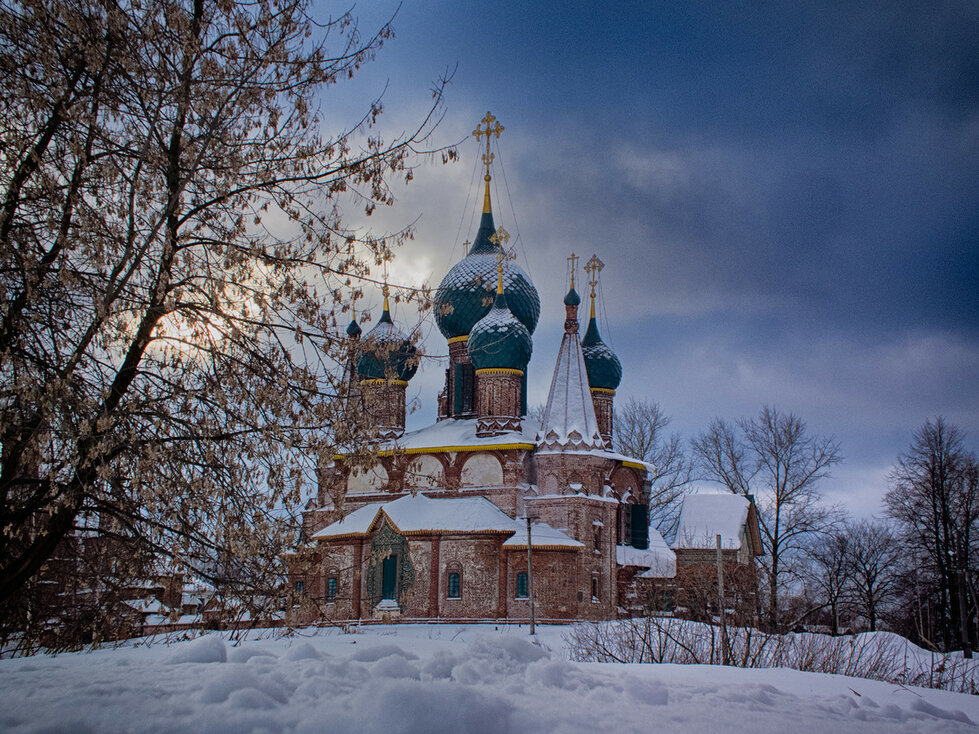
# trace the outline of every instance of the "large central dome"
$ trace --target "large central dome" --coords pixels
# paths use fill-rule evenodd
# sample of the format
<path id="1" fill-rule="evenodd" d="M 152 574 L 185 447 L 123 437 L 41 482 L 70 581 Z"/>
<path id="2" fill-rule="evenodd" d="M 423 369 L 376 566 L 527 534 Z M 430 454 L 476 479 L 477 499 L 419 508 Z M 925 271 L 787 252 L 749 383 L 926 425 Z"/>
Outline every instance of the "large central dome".
<path id="1" fill-rule="evenodd" d="M 484 210 L 475 241 L 466 257 L 450 269 L 438 288 L 435 297 L 435 318 L 441 333 L 448 339 L 468 335 L 475 324 L 488 314 L 494 303 L 497 271 L 497 259 L 498 247 L 489 240 L 495 230 L 492 213 Z M 520 267 L 508 262 L 504 267 L 503 282 L 506 301 L 512 313 L 532 334 L 535 329 L 540 315 L 540 301 L 538 293 L 530 279 Z"/>

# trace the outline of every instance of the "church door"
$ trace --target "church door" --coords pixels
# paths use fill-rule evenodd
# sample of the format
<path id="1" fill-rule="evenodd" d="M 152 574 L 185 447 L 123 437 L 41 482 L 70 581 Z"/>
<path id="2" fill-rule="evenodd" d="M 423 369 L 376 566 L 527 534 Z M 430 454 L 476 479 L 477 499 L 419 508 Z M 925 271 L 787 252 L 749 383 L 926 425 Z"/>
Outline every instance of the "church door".
<path id="1" fill-rule="evenodd" d="M 398 558 L 395 553 L 382 560 L 382 600 L 396 600 Z"/>

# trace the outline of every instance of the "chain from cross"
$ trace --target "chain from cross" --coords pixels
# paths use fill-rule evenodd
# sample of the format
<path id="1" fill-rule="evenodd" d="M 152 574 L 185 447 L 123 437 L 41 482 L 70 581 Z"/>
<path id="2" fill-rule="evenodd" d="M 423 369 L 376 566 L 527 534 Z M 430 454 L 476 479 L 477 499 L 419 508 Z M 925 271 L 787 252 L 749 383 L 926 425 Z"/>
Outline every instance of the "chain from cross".
<path id="1" fill-rule="evenodd" d="M 566 259 L 570 262 L 571 282 L 571 289 L 574 289 L 575 280 L 576 262 L 581 258 L 574 253 L 570 253 L 572 254 Z"/>
<path id="2" fill-rule="evenodd" d="M 592 296 L 594 296 L 595 288 L 598 283 L 598 276 L 604 267 L 604 263 L 594 254 L 587 262 L 583 268 L 589 273 L 589 279 L 588 283 L 591 289 Z"/>
<path id="3" fill-rule="evenodd" d="M 485 124 L 485 130 L 479 126 L 473 131 L 472 135 L 479 141 L 482 136 L 486 135 L 486 151 L 482 158 L 483 163 L 486 167 L 486 181 L 490 180 L 490 165 L 494 159 L 494 155 L 490 152 L 490 139 L 493 134 L 498 140 L 504 128 L 489 111 L 480 123 Z"/>

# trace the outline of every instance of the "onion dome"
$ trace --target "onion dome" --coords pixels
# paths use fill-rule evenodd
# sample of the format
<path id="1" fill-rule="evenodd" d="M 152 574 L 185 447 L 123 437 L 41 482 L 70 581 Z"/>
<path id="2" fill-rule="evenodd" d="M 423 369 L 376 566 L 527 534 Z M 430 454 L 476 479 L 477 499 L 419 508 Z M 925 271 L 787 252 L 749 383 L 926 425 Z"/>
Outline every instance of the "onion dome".
<path id="1" fill-rule="evenodd" d="M 581 343 L 589 387 L 614 390 L 619 386 L 622 378 L 622 367 L 620 361 L 616 355 L 602 340 L 599 334 L 595 314 L 593 301 L 591 315 L 587 329 Z"/>
<path id="2" fill-rule="evenodd" d="M 581 299 L 579 295 L 576 291 L 573 285 L 572 285 L 569 291 L 566 295 L 564 299 L 564 304 L 567 306 L 579 306 L 581 302 Z"/>
<path id="3" fill-rule="evenodd" d="M 356 366 L 356 372 L 360 379 L 396 379 L 408 382 L 415 374 L 418 366 L 417 350 L 409 338 L 392 322 L 389 311 L 387 295 L 385 295 L 384 310 L 378 323 L 363 339 L 363 350 Z"/>
<path id="4" fill-rule="evenodd" d="M 468 335 L 477 322 L 488 314 L 493 306 L 493 289 L 496 279 L 498 246 L 489 240 L 495 231 L 492 212 L 484 210 L 476 238 L 466 257 L 450 269 L 435 293 L 435 320 L 442 334 L 448 339 Z M 509 262 L 504 268 L 503 285 L 509 310 L 531 334 L 535 330 L 540 314 L 540 301 L 538 293 L 530 279 L 520 267 Z"/>
<path id="5" fill-rule="evenodd" d="M 506 296 L 502 288 L 498 288 L 494 303 L 488 314 L 478 321 L 469 332 L 468 349 L 471 360 L 476 369 L 508 369 L 525 370 L 532 354 L 532 342 L 530 331 L 510 310 Z"/>
<path id="6" fill-rule="evenodd" d="M 356 318 L 353 318 L 346 329 L 347 336 L 351 338 L 355 338 L 359 337 L 362 333 L 362 329 Z"/>

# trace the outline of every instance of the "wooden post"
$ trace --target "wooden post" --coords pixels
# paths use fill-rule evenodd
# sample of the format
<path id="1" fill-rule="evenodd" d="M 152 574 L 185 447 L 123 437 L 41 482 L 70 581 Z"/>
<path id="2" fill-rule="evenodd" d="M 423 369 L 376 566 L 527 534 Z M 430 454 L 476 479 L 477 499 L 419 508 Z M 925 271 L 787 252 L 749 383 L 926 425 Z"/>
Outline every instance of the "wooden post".
<path id="1" fill-rule="evenodd" d="M 535 616 L 534 593 L 533 577 L 532 554 L 531 519 L 529 515 L 526 519 L 527 525 L 527 539 L 528 561 L 528 592 L 530 612 L 530 635 L 535 635 Z"/>
<path id="2" fill-rule="evenodd" d="M 727 636 L 725 614 L 724 579 L 723 570 L 722 545 L 722 535 L 716 534 L 716 556 L 718 583 L 718 595 L 719 617 L 721 632 L 721 665 L 727 665 Z"/>

